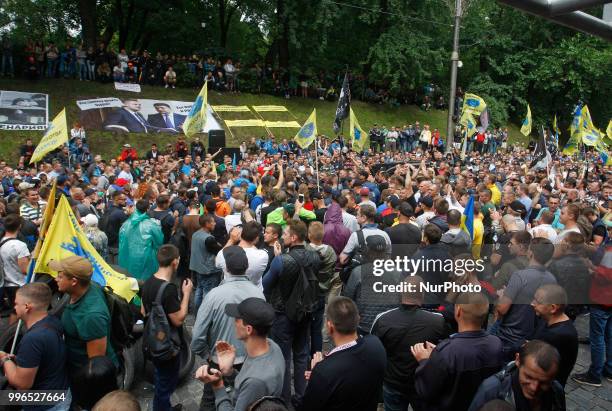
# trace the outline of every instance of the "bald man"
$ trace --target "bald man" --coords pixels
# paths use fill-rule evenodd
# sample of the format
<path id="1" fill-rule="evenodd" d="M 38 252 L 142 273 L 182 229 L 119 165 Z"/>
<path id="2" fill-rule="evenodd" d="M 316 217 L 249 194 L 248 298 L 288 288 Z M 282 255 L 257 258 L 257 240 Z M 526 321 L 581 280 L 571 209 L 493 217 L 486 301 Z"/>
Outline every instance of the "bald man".
<path id="1" fill-rule="evenodd" d="M 503 364 L 502 355 L 502 344 L 500 339 L 487 333 L 482 327 L 488 314 L 489 301 L 482 293 L 462 293 L 457 298 L 454 310 L 459 332 L 435 346 L 428 341 L 411 346 L 412 353 L 419 364 L 415 374 L 415 384 L 416 392 L 423 401 L 424 409 L 448 410 L 448 411 L 468 408 L 480 384 L 487 378 L 499 370 Z"/>

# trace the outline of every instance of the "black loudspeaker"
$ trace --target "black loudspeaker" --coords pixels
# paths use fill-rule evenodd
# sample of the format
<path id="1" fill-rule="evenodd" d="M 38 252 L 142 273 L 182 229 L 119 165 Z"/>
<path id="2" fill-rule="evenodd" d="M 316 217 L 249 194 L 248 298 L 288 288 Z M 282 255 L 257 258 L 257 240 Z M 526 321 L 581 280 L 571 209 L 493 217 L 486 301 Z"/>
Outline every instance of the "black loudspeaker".
<path id="1" fill-rule="evenodd" d="M 240 150 L 239 148 L 230 147 L 220 147 L 210 146 L 208 150 L 208 153 L 213 154 L 215 153 L 221 148 L 221 152 L 215 159 L 216 162 L 221 162 L 224 155 L 229 155 L 232 159 L 235 153 L 237 161 L 241 159 Z"/>
<path id="2" fill-rule="evenodd" d="M 208 135 L 209 141 L 209 147 L 226 147 L 225 130 L 210 130 Z"/>

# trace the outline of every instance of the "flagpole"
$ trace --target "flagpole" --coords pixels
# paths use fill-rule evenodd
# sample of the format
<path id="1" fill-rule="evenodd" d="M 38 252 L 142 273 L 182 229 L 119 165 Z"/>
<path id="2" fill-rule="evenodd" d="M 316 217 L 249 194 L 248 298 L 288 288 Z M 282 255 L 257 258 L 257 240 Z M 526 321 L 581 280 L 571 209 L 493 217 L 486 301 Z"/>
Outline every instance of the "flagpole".
<path id="1" fill-rule="evenodd" d="M 319 175 L 318 166 L 318 146 L 319 144 L 318 139 L 318 135 L 317 138 L 315 140 L 315 165 L 316 173 L 317 187 L 317 191 L 320 191 Z"/>
<path id="2" fill-rule="evenodd" d="M 39 256 L 42 245 L 50 224 L 50 219 L 53 215 L 48 216 L 46 212 L 45 212 L 42 217 L 39 236 L 35 247 L 32 254 L 33 257 L 30 261 L 28 268 L 28 273 L 26 279 L 26 284 L 35 282 L 35 275 L 34 270 L 38 256 Z M 11 347 L 10 354 L 14 354 L 16 348 L 17 340 L 23 321 L 19 318 Z M 51 191 L 51 194 L 47 203 L 47 207 L 52 207 L 54 211 L 55 209 L 56 184 L 57 182 L 55 178 Z M 48 204 L 52 200 L 53 205 Z"/>
<path id="3" fill-rule="evenodd" d="M 544 142 L 544 147 L 546 158 L 546 165 L 547 177 L 550 182 L 549 162 L 548 159 L 548 151 L 546 139 L 545 134 L 544 127 L 543 125 L 541 126 L 542 130 L 542 134 Z"/>

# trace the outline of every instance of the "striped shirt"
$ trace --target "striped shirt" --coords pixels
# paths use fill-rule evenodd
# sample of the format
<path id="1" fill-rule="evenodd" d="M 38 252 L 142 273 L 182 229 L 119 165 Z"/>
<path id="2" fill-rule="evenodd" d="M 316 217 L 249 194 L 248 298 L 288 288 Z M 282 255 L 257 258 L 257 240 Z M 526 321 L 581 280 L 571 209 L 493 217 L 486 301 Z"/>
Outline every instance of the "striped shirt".
<path id="1" fill-rule="evenodd" d="M 32 221 L 34 221 L 40 218 L 41 218 L 42 214 L 41 207 L 39 206 L 35 208 L 30 203 L 26 202 L 24 202 L 20 207 L 20 214 L 22 218 Z"/>

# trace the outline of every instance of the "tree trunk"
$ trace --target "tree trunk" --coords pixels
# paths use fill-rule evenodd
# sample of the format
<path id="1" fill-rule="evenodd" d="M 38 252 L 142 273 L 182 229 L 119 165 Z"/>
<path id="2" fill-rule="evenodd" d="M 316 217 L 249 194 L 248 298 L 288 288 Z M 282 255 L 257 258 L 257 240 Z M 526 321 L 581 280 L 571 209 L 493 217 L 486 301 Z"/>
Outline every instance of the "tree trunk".
<path id="1" fill-rule="evenodd" d="M 82 30 L 82 36 L 85 47 L 96 47 L 97 35 L 97 19 L 96 0 L 78 0 L 79 13 L 81 18 Z"/>
<path id="2" fill-rule="evenodd" d="M 289 66 L 289 26 L 287 17 L 287 13 L 285 0 L 277 0 L 277 21 L 279 32 L 278 43 L 279 67 L 287 69 Z"/>

